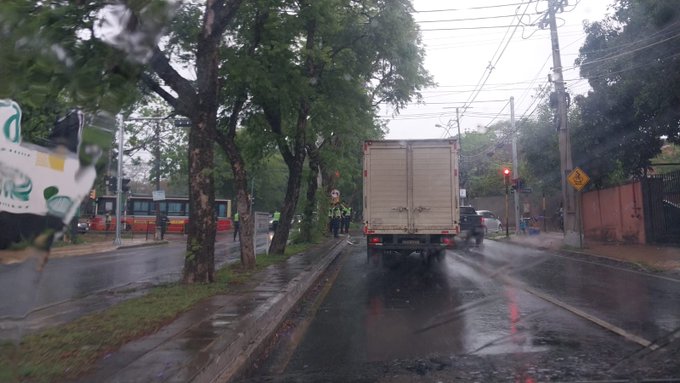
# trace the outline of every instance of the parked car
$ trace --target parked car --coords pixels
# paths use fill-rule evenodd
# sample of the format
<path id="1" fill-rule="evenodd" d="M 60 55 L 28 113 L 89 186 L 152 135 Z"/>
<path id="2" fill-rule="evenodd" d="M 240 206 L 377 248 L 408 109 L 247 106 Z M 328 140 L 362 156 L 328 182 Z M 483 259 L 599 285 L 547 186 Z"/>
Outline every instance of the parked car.
<path id="1" fill-rule="evenodd" d="M 484 226 L 485 234 L 492 233 L 498 233 L 503 231 L 503 225 L 499 218 L 491 211 L 487 210 L 477 210 L 477 213 L 483 217 L 482 222 Z"/>

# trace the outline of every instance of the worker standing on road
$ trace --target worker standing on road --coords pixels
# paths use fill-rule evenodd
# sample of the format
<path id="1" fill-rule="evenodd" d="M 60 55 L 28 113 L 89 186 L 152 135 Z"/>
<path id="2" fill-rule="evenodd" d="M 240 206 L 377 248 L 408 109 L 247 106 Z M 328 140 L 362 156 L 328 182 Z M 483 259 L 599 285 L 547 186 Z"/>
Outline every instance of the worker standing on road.
<path id="1" fill-rule="evenodd" d="M 280 219 L 280 217 L 281 213 L 277 210 L 276 210 L 273 215 L 273 219 L 272 223 L 273 231 L 276 232 Z"/>
<path id="2" fill-rule="evenodd" d="M 239 215 L 238 212 L 236 212 L 233 217 L 234 229 L 233 241 L 235 242 L 237 240 L 240 227 L 239 219 Z"/>
<path id="3" fill-rule="evenodd" d="M 342 221 L 342 209 L 340 204 L 336 204 L 333 208 L 333 215 L 332 222 L 333 234 L 335 238 L 339 238 L 339 231 Z"/>
<path id="4" fill-rule="evenodd" d="M 167 230 L 168 225 L 169 221 L 167 214 L 163 213 L 160 218 L 160 224 L 161 240 L 164 240 L 164 236 Z"/>
<path id="5" fill-rule="evenodd" d="M 346 234 L 348 234 L 351 220 L 351 216 L 352 210 L 350 206 L 345 203 L 344 207 L 343 208 L 343 218 L 342 225 L 343 223 L 343 228 L 342 232 Z"/>

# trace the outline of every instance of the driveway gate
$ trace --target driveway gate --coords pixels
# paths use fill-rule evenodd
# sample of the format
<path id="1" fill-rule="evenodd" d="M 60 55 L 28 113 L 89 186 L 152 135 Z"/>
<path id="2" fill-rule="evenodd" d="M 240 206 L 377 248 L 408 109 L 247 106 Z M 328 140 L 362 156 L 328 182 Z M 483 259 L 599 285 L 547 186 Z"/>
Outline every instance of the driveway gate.
<path id="1" fill-rule="evenodd" d="M 648 241 L 659 243 L 680 243 L 680 170 L 667 173 L 649 176 L 642 183 L 645 205 L 644 209 L 645 213 L 645 224 Z"/>

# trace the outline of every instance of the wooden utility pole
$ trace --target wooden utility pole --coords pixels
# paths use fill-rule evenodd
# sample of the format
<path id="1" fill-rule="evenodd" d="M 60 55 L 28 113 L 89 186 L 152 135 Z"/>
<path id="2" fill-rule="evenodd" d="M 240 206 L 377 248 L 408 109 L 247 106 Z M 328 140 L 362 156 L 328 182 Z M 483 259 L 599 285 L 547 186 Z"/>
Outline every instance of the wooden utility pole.
<path id="1" fill-rule="evenodd" d="M 461 138 L 460 124 L 459 109 L 460 108 L 456 107 L 456 117 L 457 131 L 458 157 L 458 161 L 459 173 L 462 168 L 462 136 Z M 461 203 L 462 206 L 465 201 L 465 198 L 467 198 L 467 193 L 466 196 Z M 466 186 L 463 184 L 458 186 L 460 187 L 459 188 Z"/>
<path id="2" fill-rule="evenodd" d="M 567 98 L 562 70 L 561 60 L 555 13 L 563 7 L 562 0 L 549 0 L 548 14 L 548 18 L 551 34 L 553 65 L 553 78 L 557 99 L 557 113 L 560 159 L 561 184 L 562 196 L 563 201 L 565 244 L 573 246 L 579 246 L 579 236 L 577 232 L 576 221 L 576 209 L 574 189 L 567 184 L 567 177 L 573 168 L 570 135 L 568 124 L 568 111 Z"/>
<path id="3" fill-rule="evenodd" d="M 520 229 L 520 181 L 517 147 L 517 135 L 515 121 L 514 97 L 510 97 L 511 124 L 512 143 L 513 181 L 515 188 L 514 199 L 515 233 L 519 235 Z"/>

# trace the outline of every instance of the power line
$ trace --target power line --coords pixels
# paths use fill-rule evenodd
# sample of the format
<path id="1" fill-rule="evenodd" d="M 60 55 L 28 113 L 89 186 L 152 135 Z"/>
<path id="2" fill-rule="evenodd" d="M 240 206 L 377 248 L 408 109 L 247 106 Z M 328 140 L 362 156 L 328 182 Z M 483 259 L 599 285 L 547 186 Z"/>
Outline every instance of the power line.
<path id="1" fill-rule="evenodd" d="M 518 105 L 521 105 L 529 94 L 532 88 L 536 81 L 540 79 L 540 74 L 544 69 L 550 60 L 552 56 L 552 51 L 547 57 L 534 79 L 531 83 L 522 94 L 518 103 Z M 581 41 L 583 39 L 578 39 L 568 44 L 561 49 L 567 48 Z"/>
<path id="2" fill-rule="evenodd" d="M 459 104 L 463 105 L 467 102 L 459 101 L 461 102 L 425 102 L 426 105 L 448 105 Z M 498 100 L 480 100 L 475 102 L 478 103 L 496 103 L 506 101 L 505 99 L 499 99 L 501 100 L 496 99 Z"/>
<path id="3" fill-rule="evenodd" d="M 506 42 L 505 38 L 511 30 L 509 28 L 504 36 L 494 54 L 489 64 L 482 75 L 478 84 L 481 84 L 478 86 L 479 90 L 475 93 L 472 94 L 468 100 L 468 104 L 464 107 L 460 117 L 463 117 L 469 106 L 475 100 L 479 93 L 486 83 L 491 75 L 493 70 L 500 60 L 517 30 L 520 25 L 522 18 L 526 13 L 532 0 L 529 0 L 526 4 L 523 15 L 519 17 L 519 21 L 515 26 Z M 506 44 L 503 46 L 504 40 Z M 503 47 L 501 51 L 501 46 Z M 496 57 L 497 53 L 499 55 Z M 495 57 L 495 62 L 493 63 Z"/>
<path id="4" fill-rule="evenodd" d="M 522 2 L 518 3 L 514 3 L 494 5 L 463 8 L 451 8 L 447 9 L 427 10 L 413 11 L 413 13 L 426 13 L 447 12 L 458 11 L 471 10 L 490 9 L 495 8 L 508 7 L 517 5 L 521 5 L 524 3 Z"/>
<path id="5" fill-rule="evenodd" d="M 585 62 L 581 64 L 581 68 L 591 65 L 611 60 L 631 54 L 650 47 L 655 46 L 673 39 L 679 37 L 680 37 L 680 32 L 672 36 L 641 47 L 617 54 L 609 56 L 604 57 L 590 61 Z"/>
<path id="6" fill-rule="evenodd" d="M 647 62 L 624 69 L 616 71 L 610 72 L 600 75 L 587 77 L 587 80 L 600 79 L 607 78 L 619 74 L 636 70 L 640 68 L 650 66 L 648 65 L 653 64 L 658 60 L 664 60 L 680 56 L 680 51 L 667 56 L 653 58 Z M 567 81 L 577 81 L 577 79 L 564 80 Z M 579 69 L 575 67 L 567 70 Z"/>
<path id="7" fill-rule="evenodd" d="M 463 18 L 453 19 L 449 19 L 431 20 L 415 21 L 419 24 L 428 23 L 435 23 L 454 22 L 469 21 L 484 20 L 504 18 L 513 18 L 517 16 L 516 14 L 511 14 L 507 15 L 497 15 L 493 16 L 475 17 Z"/>
<path id="8" fill-rule="evenodd" d="M 484 40 L 477 40 L 463 41 L 458 43 L 454 43 L 448 42 L 444 43 L 424 44 L 428 50 L 434 50 L 453 49 L 473 47 L 478 47 L 482 45 L 491 45 L 497 43 L 498 39 L 488 39 Z M 547 35 L 538 35 L 540 36 L 524 39 L 516 43 L 534 43 L 540 40 L 549 40 L 551 36 Z M 564 33 L 560 36 L 570 37 L 575 36 L 582 36 L 582 32 L 577 32 L 573 33 Z M 446 38 L 449 40 L 451 38 Z"/>
<path id="9" fill-rule="evenodd" d="M 656 39 L 659 35 L 663 35 L 669 32 L 674 32 L 673 28 L 680 25 L 680 21 L 676 21 L 653 33 L 642 38 L 641 39 L 611 47 L 599 49 L 589 50 L 582 52 L 587 54 L 596 53 L 611 52 L 619 51 L 624 48 L 625 48 L 652 40 Z"/>
<path id="10" fill-rule="evenodd" d="M 494 26 L 485 26 L 467 27 L 463 27 L 441 28 L 420 29 L 421 32 L 427 32 L 444 31 L 467 30 L 491 29 L 493 29 L 510 28 L 515 27 L 520 25 L 496 25 Z"/>
<path id="11" fill-rule="evenodd" d="M 479 157 L 488 153 L 488 151 L 499 145 L 504 144 L 507 139 L 519 131 L 519 125 L 518 123 L 514 130 L 504 132 L 502 136 L 489 145 L 485 147 L 473 154 L 462 156 L 463 158 L 468 159 L 473 159 Z M 550 87 L 545 87 L 537 96 L 532 104 L 527 108 L 522 116 L 517 121 L 521 121 L 522 119 L 531 117 L 535 112 L 540 104 L 540 102 L 544 100 L 548 92 L 546 91 Z M 528 116 L 527 113 L 535 104 L 536 106 L 532 112 Z M 484 128 L 487 128 L 492 124 L 490 123 Z"/>
<path id="12" fill-rule="evenodd" d="M 485 127 L 486 130 L 499 116 L 500 116 L 510 103 L 509 99 L 507 102 L 499 112 L 493 118 Z"/>

